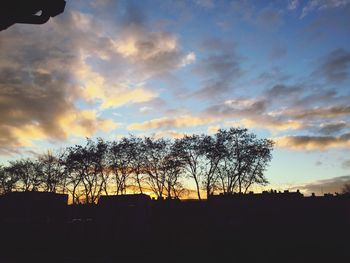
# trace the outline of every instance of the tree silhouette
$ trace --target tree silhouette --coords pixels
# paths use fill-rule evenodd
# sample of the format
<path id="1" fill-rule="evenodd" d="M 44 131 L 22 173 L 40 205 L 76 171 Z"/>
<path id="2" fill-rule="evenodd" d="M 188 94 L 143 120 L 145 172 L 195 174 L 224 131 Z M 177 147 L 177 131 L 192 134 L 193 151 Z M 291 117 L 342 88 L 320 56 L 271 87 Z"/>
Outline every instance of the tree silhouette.
<path id="1" fill-rule="evenodd" d="M 202 136 L 196 135 L 192 135 L 190 136 L 186 135 L 180 139 L 176 139 L 174 143 L 174 148 L 177 151 L 177 155 L 181 158 L 188 176 L 188 177 L 193 179 L 195 183 L 197 195 L 199 200 L 201 200 L 201 196 L 200 191 L 201 187 L 202 173 L 203 173 L 201 163 L 202 152 L 201 147 Z"/>
<path id="2" fill-rule="evenodd" d="M 42 184 L 43 190 L 49 192 L 65 192 L 66 185 L 67 181 L 67 175 L 64 163 L 62 159 L 64 153 L 56 155 L 49 151 L 45 154 L 38 156 L 39 171 Z"/>
<path id="3" fill-rule="evenodd" d="M 220 183 L 219 187 L 222 192 L 230 194 L 236 191 L 246 193 L 252 184 L 259 184 L 263 185 L 268 183 L 268 182 L 263 173 L 272 157 L 271 152 L 273 148 L 273 143 L 271 140 L 263 139 L 257 139 L 254 134 L 248 133 L 248 129 L 234 128 L 227 130 L 219 130 L 217 134 L 223 146 L 221 149 L 224 154 L 218 166 L 217 172 Z"/>
<path id="4" fill-rule="evenodd" d="M 142 139 L 134 136 L 131 136 L 128 138 L 129 142 L 129 148 L 128 148 L 130 159 L 130 163 L 133 176 L 131 178 L 132 180 L 137 186 L 139 193 L 143 194 L 143 186 L 145 182 L 145 166 L 144 166 L 146 150 L 145 149 L 145 145 Z"/>
<path id="5" fill-rule="evenodd" d="M 170 141 L 165 139 L 155 139 L 147 136 L 144 140 L 145 151 L 144 166 L 145 171 L 147 175 L 146 180 L 148 185 L 152 191 L 158 198 L 162 198 L 164 193 L 165 187 L 166 172 L 164 168 L 164 161 L 168 153 L 169 149 Z"/>
<path id="6" fill-rule="evenodd" d="M 214 193 L 217 187 L 217 168 L 220 162 L 224 157 L 226 153 L 220 133 L 216 133 L 213 137 L 208 135 L 201 137 L 203 138 L 200 145 L 201 155 L 204 157 L 201 166 L 202 164 L 204 172 L 203 175 L 203 187 L 206 192 L 207 198 Z"/>
<path id="7" fill-rule="evenodd" d="M 127 182 L 130 178 L 133 171 L 132 168 L 132 163 L 134 156 L 133 150 L 132 150 L 135 146 L 132 141 L 125 137 L 118 141 L 113 141 L 110 145 L 108 153 L 108 161 L 110 169 L 113 174 L 115 186 L 115 194 L 117 195 L 121 194 L 125 194 L 127 189 Z"/>
<path id="8" fill-rule="evenodd" d="M 18 177 L 11 173 L 10 174 L 9 167 L 6 167 L 0 166 L 0 194 L 5 194 L 11 192 L 15 190 L 16 184 L 18 180 Z"/>
<path id="9" fill-rule="evenodd" d="M 141 193 L 150 191 L 159 198 L 178 198 L 186 190 L 183 181 L 187 177 L 194 181 L 198 198 L 201 201 L 201 190 L 205 192 L 207 197 L 219 192 L 230 194 L 235 192 L 246 193 L 253 184 L 263 185 L 269 183 L 265 177 L 264 172 L 272 157 L 273 141 L 266 139 L 259 139 L 246 129 L 238 128 L 233 128 L 226 130 L 219 130 L 215 135 L 190 135 L 173 141 L 169 139 L 148 137 L 141 138 L 133 136 L 125 137 L 117 141 L 106 142 L 99 138 L 95 141 L 87 138 L 85 145 L 76 145 L 55 153 L 49 152 L 39 156 L 36 160 L 24 159 L 9 162 L 8 166 L 0 167 L 0 194 L 15 191 L 39 191 L 69 193 L 74 204 L 82 202 L 94 204 L 102 194 L 107 195 L 111 194 L 121 195 L 132 189 Z"/>
<path id="10" fill-rule="evenodd" d="M 70 191 L 72 194 L 74 203 L 79 203 L 79 199 L 83 194 L 85 203 L 93 204 L 96 203 L 100 195 L 106 188 L 108 174 L 106 172 L 104 160 L 107 150 L 107 144 L 100 139 L 98 139 L 96 143 L 90 139 L 87 139 L 87 144 L 84 146 L 77 145 L 68 148 L 65 162 L 69 175 L 69 184 L 73 187 Z"/>
<path id="11" fill-rule="evenodd" d="M 182 193 L 184 190 L 183 184 L 181 182 L 184 172 L 184 166 L 185 164 L 181 157 L 177 154 L 177 151 L 176 146 L 172 145 L 169 150 L 168 154 L 165 157 L 162 163 L 162 169 L 165 175 L 165 188 L 167 195 L 168 198 L 173 198 L 171 197 L 179 198 Z"/>
<path id="12" fill-rule="evenodd" d="M 12 179 L 16 184 L 15 188 L 21 191 L 37 191 L 41 183 L 41 179 L 40 166 L 39 162 L 28 159 L 23 159 L 21 160 L 11 161 L 9 166 L 6 168 L 7 172 Z"/>

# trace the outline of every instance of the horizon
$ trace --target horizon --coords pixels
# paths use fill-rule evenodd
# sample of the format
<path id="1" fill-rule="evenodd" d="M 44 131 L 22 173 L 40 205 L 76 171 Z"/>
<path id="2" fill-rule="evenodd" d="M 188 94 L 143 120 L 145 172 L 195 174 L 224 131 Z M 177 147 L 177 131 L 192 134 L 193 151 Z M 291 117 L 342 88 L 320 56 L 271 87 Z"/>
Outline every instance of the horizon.
<path id="1" fill-rule="evenodd" d="M 270 164 L 265 173 L 270 184 L 260 190 L 300 190 L 304 195 L 340 192 L 343 185 L 350 182 L 350 26 L 350 1 L 297 1 L 219 1 L 203 0 L 181 1 L 79 1 L 69 0 L 64 13 L 39 26 L 17 24 L 0 33 L 0 143 L 0 164 L 6 165 L 8 161 L 23 158 L 33 158 L 48 151 L 85 143 L 85 137 L 116 140 L 129 135 L 180 138 L 185 134 L 214 134 L 219 128 L 244 127 L 258 136 L 276 141 Z"/>

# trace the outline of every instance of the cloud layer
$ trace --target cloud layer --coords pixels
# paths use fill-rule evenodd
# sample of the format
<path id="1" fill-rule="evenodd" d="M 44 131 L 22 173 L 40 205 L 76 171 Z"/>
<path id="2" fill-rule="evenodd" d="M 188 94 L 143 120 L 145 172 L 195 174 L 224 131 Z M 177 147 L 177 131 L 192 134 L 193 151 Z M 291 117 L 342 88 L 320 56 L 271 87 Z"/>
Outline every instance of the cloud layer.
<path id="1" fill-rule="evenodd" d="M 295 189 L 299 189 L 308 194 L 314 193 L 318 195 L 322 195 L 326 193 L 341 193 L 342 189 L 343 188 L 345 184 L 350 184 L 350 175 L 345 175 L 347 176 L 341 176 L 328 179 L 318 180 L 314 182 L 309 183 L 295 187 Z"/>
<path id="2" fill-rule="evenodd" d="M 51 20 L 41 28 L 19 25 L 1 33 L 0 78 L 0 131 L 1 139 L 0 154 L 7 154 L 17 152 L 19 147 L 31 146 L 33 142 L 44 140 L 66 140 L 72 137 L 82 137 L 91 136 L 100 131 L 111 131 L 119 126 L 117 121 L 101 116 L 102 112 L 111 108 L 118 108 L 127 104 L 144 103 L 151 101 L 160 96 L 155 89 L 144 86 L 145 81 L 153 77 L 164 74 L 193 63 L 196 58 L 193 52 L 183 52 L 176 35 L 163 31 L 151 31 L 147 29 L 145 16 L 135 8 L 128 7 L 124 22 L 109 20 L 106 28 L 106 20 L 99 20 L 99 11 L 102 18 L 106 18 L 114 6 L 111 2 L 92 3 L 97 13 L 93 15 L 76 10 L 73 2 L 63 15 Z M 83 108 L 82 103 L 88 103 Z"/>

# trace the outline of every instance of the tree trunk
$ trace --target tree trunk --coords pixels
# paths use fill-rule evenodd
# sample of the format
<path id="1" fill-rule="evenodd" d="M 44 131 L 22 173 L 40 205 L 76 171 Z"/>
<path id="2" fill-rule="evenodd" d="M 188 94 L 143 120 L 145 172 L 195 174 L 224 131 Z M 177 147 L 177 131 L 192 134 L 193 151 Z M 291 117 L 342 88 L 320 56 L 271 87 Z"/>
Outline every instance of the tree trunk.
<path id="1" fill-rule="evenodd" d="M 196 186 L 198 198 L 201 202 L 200 190 L 198 181 L 196 177 L 194 177 L 195 182 L 196 184 Z"/>
<path id="2" fill-rule="evenodd" d="M 142 188 L 139 176 L 139 174 L 137 174 L 136 177 L 137 182 L 139 189 L 140 193 L 143 194 Z"/>

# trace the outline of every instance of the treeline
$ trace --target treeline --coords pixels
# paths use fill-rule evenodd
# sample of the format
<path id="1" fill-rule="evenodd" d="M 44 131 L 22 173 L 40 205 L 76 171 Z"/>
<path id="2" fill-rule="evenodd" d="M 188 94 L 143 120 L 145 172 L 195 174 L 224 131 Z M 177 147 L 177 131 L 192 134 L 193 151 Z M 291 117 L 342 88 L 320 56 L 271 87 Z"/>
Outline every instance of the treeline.
<path id="1" fill-rule="evenodd" d="M 8 165 L 0 167 L 0 194 L 16 191 L 45 191 L 69 194 L 73 203 L 95 203 L 101 195 L 121 195 L 129 191 L 137 193 L 151 193 L 159 198 L 178 198 L 186 194 L 185 182 L 193 182 L 198 199 L 202 198 L 203 190 L 208 196 L 218 192 L 229 193 L 237 192 L 244 193 L 254 184 L 264 185 L 268 183 L 263 173 L 272 157 L 273 141 L 266 139 L 258 139 L 255 134 L 249 133 L 247 129 L 239 128 L 232 128 L 228 130 L 219 130 L 215 135 L 193 135 L 173 140 L 161 138 L 146 137 L 142 138 L 133 136 L 125 137 L 117 141 L 105 141 L 100 138 L 96 140 L 87 139 L 86 145 L 76 145 L 54 153 L 49 152 L 39 156 L 35 159 L 25 159 L 10 161 Z"/>

